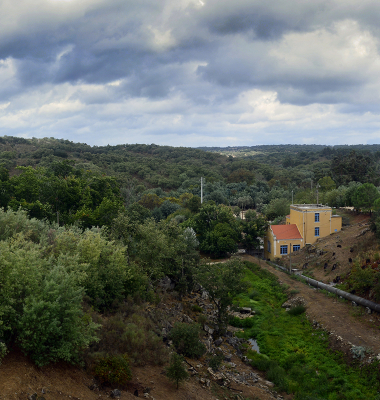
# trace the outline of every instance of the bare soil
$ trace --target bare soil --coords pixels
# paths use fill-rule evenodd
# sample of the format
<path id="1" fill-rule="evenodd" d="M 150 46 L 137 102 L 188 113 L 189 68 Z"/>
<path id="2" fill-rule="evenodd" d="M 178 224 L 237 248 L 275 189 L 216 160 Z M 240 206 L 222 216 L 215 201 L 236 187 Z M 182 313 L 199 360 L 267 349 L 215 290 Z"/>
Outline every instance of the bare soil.
<path id="1" fill-rule="evenodd" d="M 378 244 L 373 234 L 369 229 L 370 223 L 370 219 L 369 215 L 350 213 L 351 225 L 343 227 L 341 231 L 332 234 L 326 237 L 318 239 L 317 242 L 308 248 L 305 248 L 298 252 L 291 254 L 291 261 L 288 255 L 282 258 L 281 262 L 284 266 L 289 267 L 291 262 L 292 268 L 302 269 L 315 279 L 325 283 L 330 283 L 338 276 L 343 277 L 350 272 L 354 262 L 358 258 L 361 262 L 365 262 L 365 258 L 371 257 L 367 255 L 373 253 L 378 249 Z"/>
<path id="2" fill-rule="evenodd" d="M 4 360 L 0 368 L 0 400 L 26 400 L 33 392 L 47 400 L 65 399 L 80 400 L 92 400 L 106 398 L 110 398 L 112 388 L 101 388 L 89 389 L 95 382 L 91 376 L 81 369 L 62 363 L 40 368 L 36 367 L 32 362 L 19 351 L 12 351 Z M 240 399 L 256 399 L 271 400 L 275 399 L 268 389 L 267 383 L 262 377 L 255 386 L 249 386 L 233 383 L 227 388 L 221 387 L 214 382 L 208 387 L 199 383 L 194 375 L 177 389 L 175 385 L 167 379 L 163 367 L 141 367 L 133 369 L 133 379 L 129 386 L 121 391 L 121 400 L 136 399 L 134 392 L 138 390 L 138 397 L 145 398 L 144 392 L 150 392 L 147 398 L 159 400 L 200 400 L 237 399 L 236 394 L 241 395 Z M 203 364 L 201 360 L 189 360 L 198 372 L 197 378 L 202 377 L 210 379 L 210 374 L 206 371 L 207 366 Z M 233 355 L 232 362 L 236 363 L 236 369 L 240 372 L 252 373 L 252 368 L 246 365 L 237 357 Z M 197 368 L 198 364 L 202 364 L 202 368 Z M 285 398 L 291 399 L 291 395 Z"/>

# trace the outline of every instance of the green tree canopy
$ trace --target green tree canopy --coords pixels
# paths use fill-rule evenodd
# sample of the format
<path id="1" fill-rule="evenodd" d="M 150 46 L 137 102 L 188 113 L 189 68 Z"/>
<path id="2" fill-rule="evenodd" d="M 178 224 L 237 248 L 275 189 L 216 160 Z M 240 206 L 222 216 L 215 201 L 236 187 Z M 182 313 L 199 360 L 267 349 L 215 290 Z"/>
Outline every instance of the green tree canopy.
<path id="1" fill-rule="evenodd" d="M 228 306 L 232 305 L 232 299 L 239 293 L 243 292 L 247 287 L 246 283 L 243 281 L 244 275 L 244 264 L 239 261 L 230 261 L 225 263 L 205 264 L 201 264 L 198 268 L 196 275 L 196 280 L 208 293 L 210 299 L 215 305 L 217 309 L 217 318 L 219 329 L 223 330 L 226 326 L 228 318 L 227 310 Z"/>
<path id="2" fill-rule="evenodd" d="M 358 210 L 367 211 L 371 212 L 373 206 L 376 199 L 380 197 L 379 191 L 377 189 L 373 184 L 369 183 L 365 183 L 358 187 L 355 192 L 353 196 L 353 203 L 354 207 Z"/>
<path id="3" fill-rule="evenodd" d="M 249 209 L 245 214 L 245 219 L 241 221 L 242 233 L 242 243 L 247 250 L 251 250 L 259 248 L 260 244 L 260 237 L 264 236 L 267 226 L 267 224 L 263 217 L 257 215 L 255 211 Z"/>
<path id="4" fill-rule="evenodd" d="M 319 179 L 318 183 L 322 191 L 325 192 L 330 191 L 336 188 L 336 184 L 335 183 L 330 176 L 326 176 L 320 179 Z"/>

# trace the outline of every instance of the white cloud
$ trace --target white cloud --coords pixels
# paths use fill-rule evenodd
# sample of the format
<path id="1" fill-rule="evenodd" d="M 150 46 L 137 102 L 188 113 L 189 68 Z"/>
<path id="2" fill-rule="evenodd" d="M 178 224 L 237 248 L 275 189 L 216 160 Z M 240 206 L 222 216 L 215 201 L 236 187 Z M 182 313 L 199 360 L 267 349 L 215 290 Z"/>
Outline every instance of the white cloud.
<path id="1" fill-rule="evenodd" d="M 274 143 L 352 143 L 379 140 L 380 108 L 380 69 L 378 15 L 380 4 L 367 0 L 361 2 L 333 0 L 327 3 L 323 0 L 308 2 L 274 0 L 270 4 L 266 1 L 194 0 L 165 1 L 101 0 L 21 0 L 17 2 L 0 2 L 0 133 L 10 135 L 63 137 L 95 144 L 138 142 L 189 146 Z"/>

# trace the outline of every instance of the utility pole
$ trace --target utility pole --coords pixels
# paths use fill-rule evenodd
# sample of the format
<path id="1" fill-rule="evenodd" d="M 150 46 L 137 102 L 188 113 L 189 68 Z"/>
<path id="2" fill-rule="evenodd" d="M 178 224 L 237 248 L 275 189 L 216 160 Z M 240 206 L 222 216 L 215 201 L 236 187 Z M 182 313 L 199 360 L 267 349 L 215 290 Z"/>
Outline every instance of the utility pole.
<path id="1" fill-rule="evenodd" d="M 291 256 L 291 251 L 292 249 L 291 244 L 290 242 L 289 257 L 290 264 L 289 267 L 289 272 L 291 275 L 292 271 Z"/>
<path id="2" fill-rule="evenodd" d="M 292 190 L 292 206 L 293 204 L 293 194 L 294 190 Z"/>
<path id="3" fill-rule="evenodd" d="M 201 177 L 201 204 L 203 204 L 203 177 Z"/>
<path id="4" fill-rule="evenodd" d="M 320 187 L 318 183 L 316 187 L 317 202 L 317 206 L 319 203 L 319 193 L 318 188 Z"/>

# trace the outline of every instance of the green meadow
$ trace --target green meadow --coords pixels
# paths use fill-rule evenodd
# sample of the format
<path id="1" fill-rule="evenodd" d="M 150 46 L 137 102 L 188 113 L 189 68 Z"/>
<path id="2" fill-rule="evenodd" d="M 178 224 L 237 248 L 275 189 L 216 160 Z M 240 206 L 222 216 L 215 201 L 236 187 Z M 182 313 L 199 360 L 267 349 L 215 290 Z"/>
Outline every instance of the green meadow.
<path id="1" fill-rule="evenodd" d="M 280 285 L 276 277 L 253 263 L 246 262 L 246 279 L 250 287 L 247 292 L 236 297 L 234 306 L 250 307 L 257 312 L 255 316 L 244 321 L 240 322 L 235 319 L 230 322 L 234 325 L 239 326 L 245 329 L 239 336 L 256 339 L 261 353 L 247 349 L 247 355 L 253 366 L 265 372 L 267 379 L 274 382 L 278 391 L 294 394 L 294 400 L 361 400 L 380 399 L 379 370 L 379 363 L 363 364 L 358 357 L 349 367 L 344 361 L 341 353 L 330 351 L 328 344 L 328 334 L 322 330 L 313 328 L 302 309 L 295 312 L 288 312 L 280 306 L 287 300 L 287 288 Z"/>

